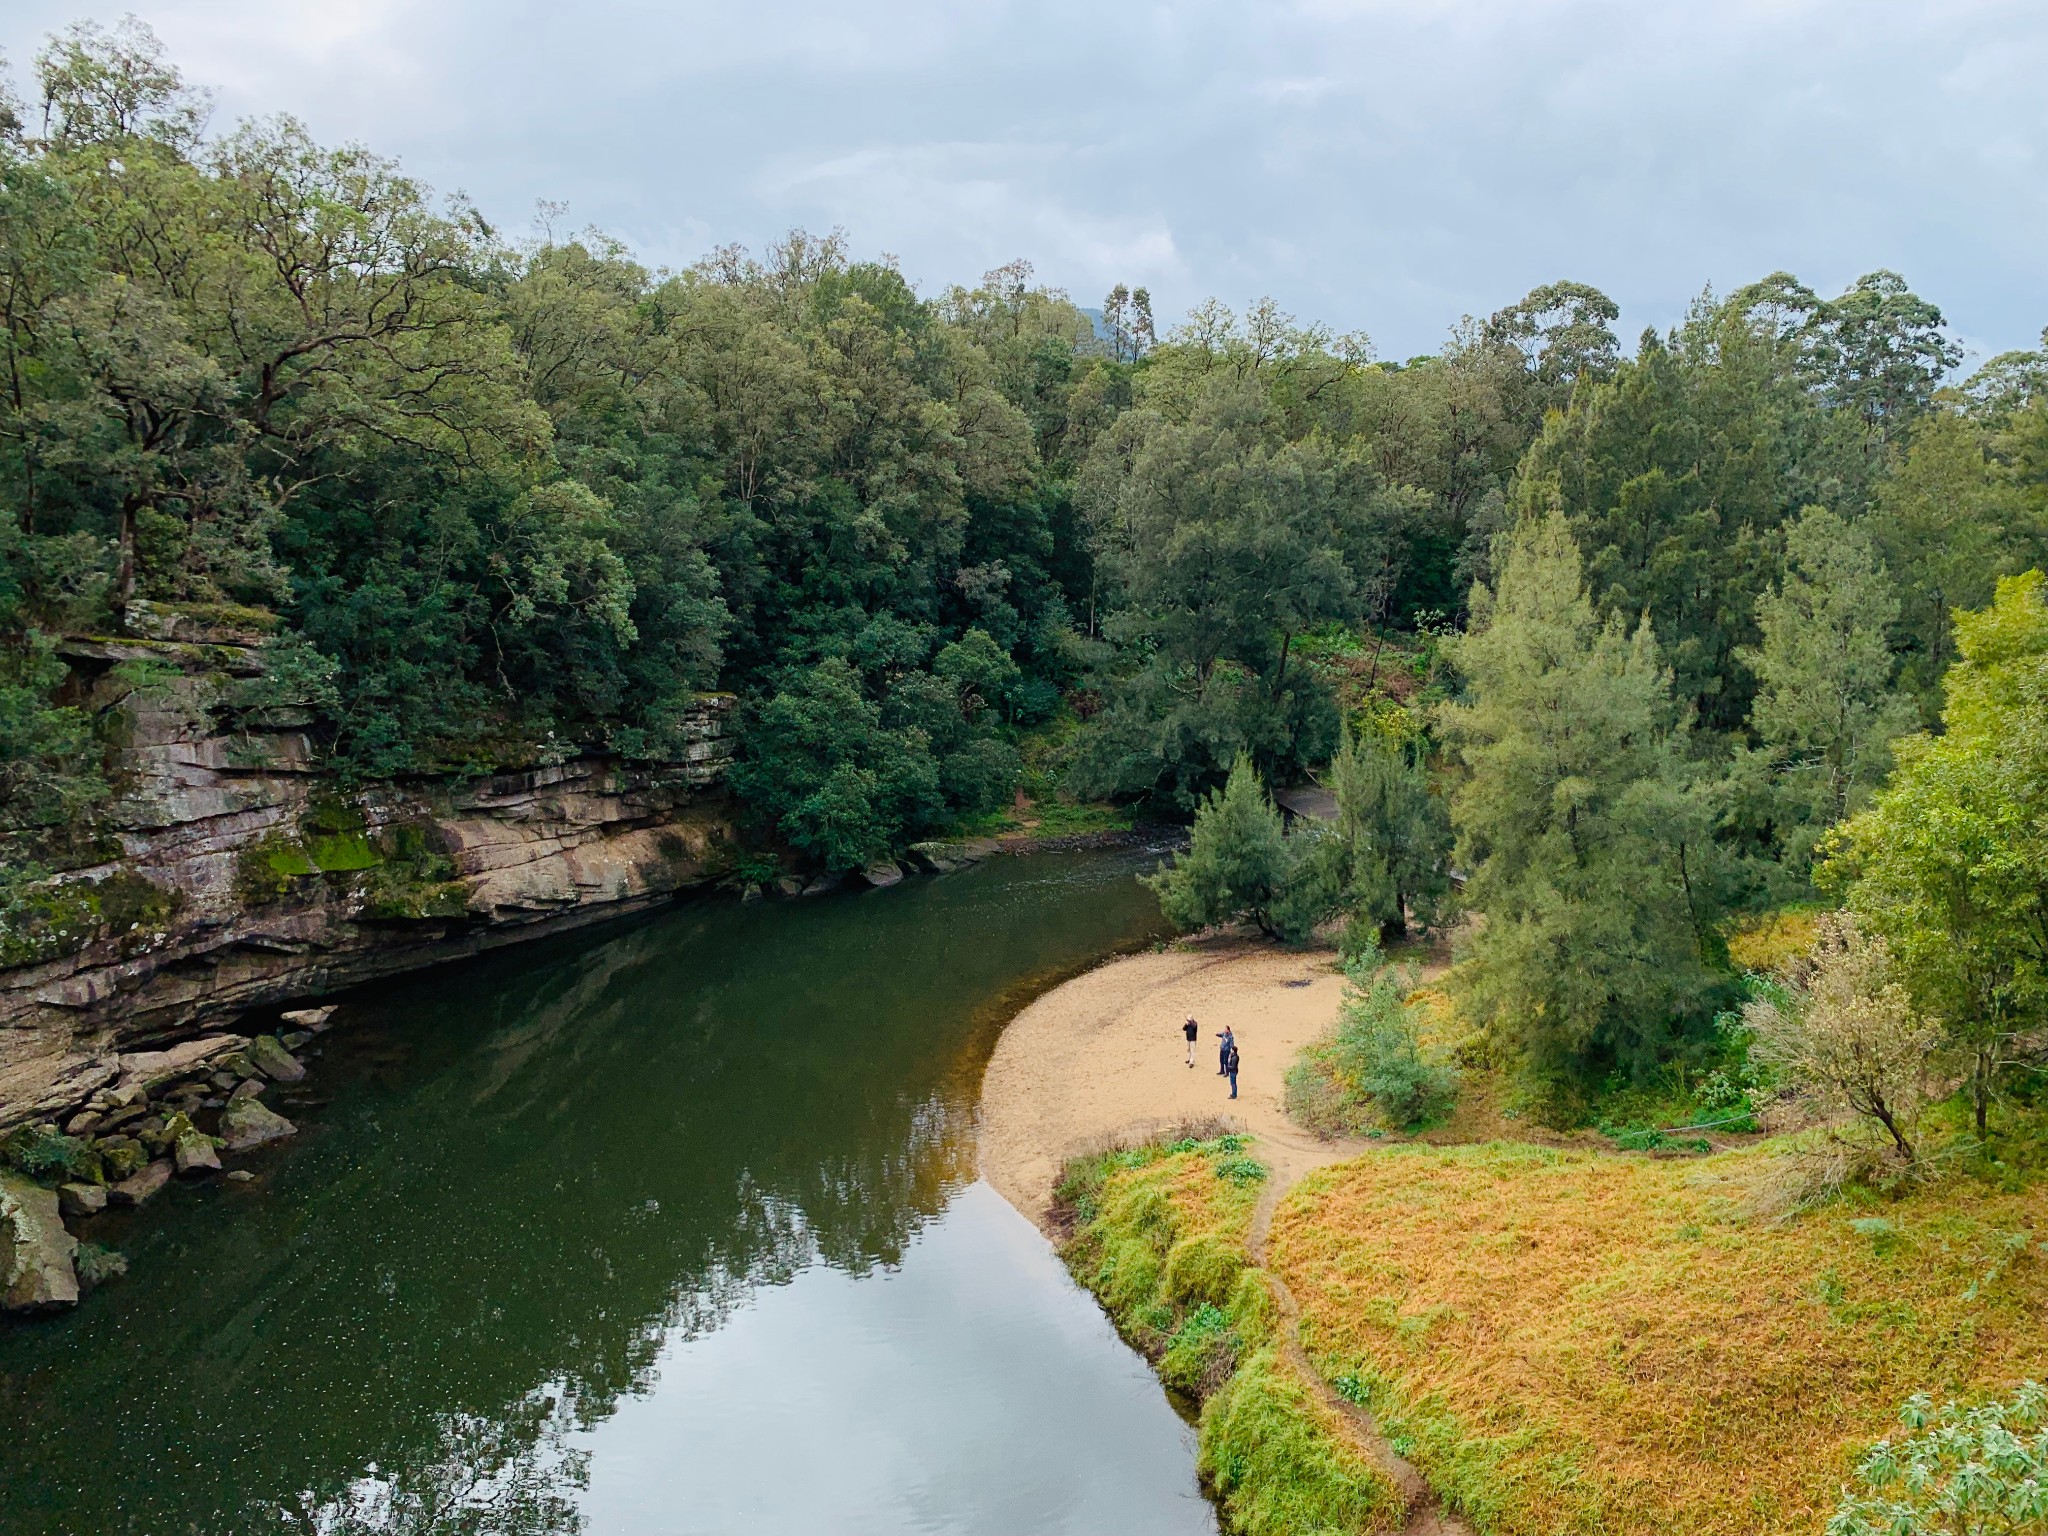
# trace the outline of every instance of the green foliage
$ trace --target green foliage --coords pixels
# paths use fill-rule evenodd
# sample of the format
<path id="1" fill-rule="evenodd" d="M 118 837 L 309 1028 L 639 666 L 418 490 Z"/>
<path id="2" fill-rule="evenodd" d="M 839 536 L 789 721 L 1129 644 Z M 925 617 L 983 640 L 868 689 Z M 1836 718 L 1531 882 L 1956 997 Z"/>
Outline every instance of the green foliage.
<path id="1" fill-rule="evenodd" d="M 2048 1531 L 2048 1389 L 2027 1380 L 2006 1400 L 1967 1406 L 1949 1402 L 1938 1410 L 1924 1393 L 1910 1399 L 1899 1415 L 1907 1434 L 1875 1444 L 1856 1469 L 1856 1486 L 1846 1491 L 1826 1527 L 1826 1536 L 2026 1536 Z"/>
<path id="2" fill-rule="evenodd" d="M 1895 663 L 1886 635 L 1899 616 L 1899 602 L 1867 533 L 1824 508 L 1808 508 L 1787 528 L 1787 574 L 1757 604 L 1762 646 L 1737 652 L 1760 681 L 1751 721 L 1778 773 L 1780 814 L 1787 825 L 1801 829 L 1788 837 L 1794 859 L 1803 866 L 1820 831 L 1865 801 L 1891 765 L 1891 742 L 1914 728 L 1913 703 L 1891 689 Z"/>
<path id="3" fill-rule="evenodd" d="M 1269 934 L 1279 932 L 1274 912 L 1295 866 L 1296 854 L 1287 844 L 1280 815 L 1249 759 L 1239 757 L 1222 789 L 1213 791 L 1197 810 L 1189 850 L 1146 881 L 1159 896 L 1163 913 L 1176 927 L 1187 930 L 1248 918 Z"/>
<path id="4" fill-rule="evenodd" d="M 92 1242 L 81 1241 L 74 1254 L 74 1267 L 81 1289 L 90 1290 L 128 1273 L 129 1265 L 125 1255 Z"/>
<path id="5" fill-rule="evenodd" d="M 1454 979 L 1466 1008 L 1535 1084 L 1559 1084 L 1616 1069 L 1641 1075 L 1687 1035 L 1705 1033 L 1716 986 L 1706 947 L 1721 916 L 1711 824 L 1685 755 L 1689 724 L 1670 698 L 1670 681 L 1647 623 L 1628 633 L 1618 618 L 1599 619 L 1584 583 L 1579 553 L 1562 515 L 1522 522 L 1507 542 L 1496 587 L 1475 589 L 1472 629 L 1450 648 L 1469 690 L 1464 700 L 1443 710 L 1445 734 L 1468 771 L 1451 802 L 1461 861 L 1471 872 L 1464 898 L 1487 915 Z"/>
<path id="6" fill-rule="evenodd" d="M 1376 924 L 1388 939 L 1405 936 L 1411 919 L 1424 928 L 1434 925 L 1448 905 L 1451 826 L 1446 802 L 1432 791 L 1419 739 L 1402 740 L 1378 733 L 1346 739 L 1330 766 L 1329 781 L 1339 808 L 1334 840 L 1347 856 L 1341 905 Z"/>
<path id="7" fill-rule="evenodd" d="M 101 1176 L 100 1160 L 88 1141 L 60 1133 L 55 1125 L 31 1124 L 18 1127 L 0 1142 L 0 1159 L 28 1176 L 52 1183 L 67 1180 L 96 1182 Z"/>
<path id="8" fill-rule="evenodd" d="M 1845 889 L 1849 904 L 1870 929 L 1885 940 L 1916 1004 L 1941 1022 L 1971 1060 L 1971 1090 L 1980 1134 L 2016 1037 L 2039 1026 L 2048 1005 L 2048 935 L 2041 922 L 2048 905 L 2048 610 L 2040 572 L 2002 579 L 1989 609 L 1957 615 L 1959 661 L 1947 674 L 1943 734 L 1901 743 L 1899 767 L 1870 807 L 1838 829 L 1824 876 Z"/>
<path id="9" fill-rule="evenodd" d="M 1461 1083 L 1457 1068 L 1441 1054 L 1424 1046 L 1419 1029 L 1421 1009 L 1406 1002 L 1407 977 L 1380 969 L 1378 953 L 1370 948 L 1346 966 L 1347 985 L 1337 1024 L 1329 1038 L 1310 1044 L 1290 1067 L 1285 1084 L 1288 1112 L 1299 1122 L 1323 1134 L 1356 1134 L 1378 1127 L 1409 1128 L 1437 1119 L 1449 1111 Z"/>
<path id="10" fill-rule="evenodd" d="M 0 573 L 0 831 L 58 826 L 89 816 L 111 793 L 100 769 L 100 752 L 83 710 L 52 704 L 51 696 L 67 672 L 50 636 L 30 628 L 14 645 L 6 644 L 8 609 L 5 573 Z"/>

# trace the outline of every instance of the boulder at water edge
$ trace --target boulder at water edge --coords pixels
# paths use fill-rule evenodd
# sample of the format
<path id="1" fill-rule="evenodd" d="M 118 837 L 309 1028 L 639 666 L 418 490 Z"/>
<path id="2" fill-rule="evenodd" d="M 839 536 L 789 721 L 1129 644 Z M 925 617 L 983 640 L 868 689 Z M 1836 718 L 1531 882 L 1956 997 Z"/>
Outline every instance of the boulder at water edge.
<path id="1" fill-rule="evenodd" d="M 902 869 L 893 861 L 881 861 L 864 868 L 863 877 L 872 887 L 885 888 L 899 884 L 904 877 Z"/>
<path id="2" fill-rule="evenodd" d="M 130 1177 L 112 1186 L 108 1192 L 113 1204 L 140 1206 L 156 1196 L 165 1187 L 172 1175 L 172 1163 L 167 1159 L 152 1161 Z"/>
<path id="3" fill-rule="evenodd" d="M 339 1005 L 326 1005 L 318 1007 L 285 1011 L 281 1016 L 282 1020 L 307 1033 L 317 1034 L 327 1027 L 329 1020 Z"/>
<path id="4" fill-rule="evenodd" d="M 216 1149 L 215 1139 L 194 1129 L 189 1129 L 178 1136 L 173 1147 L 173 1158 L 176 1172 L 181 1175 L 220 1172 L 221 1165 Z"/>
<path id="5" fill-rule="evenodd" d="M 249 1097 L 232 1100 L 221 1113 L 219 1143 L 227 1151 L 238 1152 L 296 1135 L 295 1124 L 266 1107 L 258 1098 Z"/>
<path id="6" fill-rule="evenodd" d="M 274 1081 L 292 1083 L 303 1080 L 306 1075 L 305 1068 L 285 1048 L 275 1036 L 264 1035 L 251 1040 L 246 1049 L 246 1055 L 263 1074 Z"/>
<path id="7" fill-rule="evenodd" d="M 85 1217 L 97 1214 L 106 1208 L 108 1201 L 107 1188 L 97 1184 L 73 1182 L 58 1185 L 57 1193 L 62 1214 L 71 1217 Z"/>
<path id="8" fill-rule="evenodd" d="M 12 1311 L 38 1311 L 74 1305 L 79 1297 L 74 1262 L 77 1243 L 63 1227 L 57 1194 L 28 1181 L 0 1173 L 0 1309 Z"/>

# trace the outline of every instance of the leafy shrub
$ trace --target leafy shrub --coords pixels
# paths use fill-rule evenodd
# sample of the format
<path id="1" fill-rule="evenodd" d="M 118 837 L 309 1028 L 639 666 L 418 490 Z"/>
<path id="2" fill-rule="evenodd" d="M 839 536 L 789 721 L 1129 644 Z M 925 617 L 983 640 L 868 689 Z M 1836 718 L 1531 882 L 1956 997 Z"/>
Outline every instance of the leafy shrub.
<path id="1" fill-rule="evenodd" d="M 1857 1488 L 1846 1491 L 1826 1530 L 1826 1536 L 2035 1536 L 2048 1531 L 2048 1388 L 2028 1380 L 2007 1400 L 1969 1408 L 1950 1402 L 1937 1411 L 1924 1393 L 1910 1398 L 1899 1416 L 1910 1433 L 1898 1441 L 1880 1440 L 1857 1467 Z"/>
<path id="2" fill-rule="evenodd" d="M 74 1256 L 74 1269 L 80 1285 L 87 1290 L 128 1273 L 128 1261 L 124 1255 L 91 1242 L 80 1242 Z"/>
<path id="3" fill-rule="evenodd" d="M 1890 948 L 1882 938 L 1863 932 L 1852 915 L 1837 912 L 1818 919 L 1813 950 L 1781 971 L 1777 988 L 1760 990 L 1744 1008 L 1744 1023 L 1754 1032 L 1753 1055 L 1776 1069 L 1827 1113 L 1850 1114 L 1882 1130 L 1906 1164 L 1917 1157 L 1913 1142 L 1923 1110 L 1945 1092 L 1938 1068 L 1944 1036 L 1939 1025 L 1918 1013 L 1894 969 Z"/>
<path id="4" fill-rule="evenodd" d="M 1448 1112 L 1462 1080 L 1456 1067 L 1439 1053 L 1423 1048 L 1418 1026 L 1422 1009 L 1406 1000 L 1405 977 L 1378 973 L 1378 948 L 1369 947 L 1345 967 L 1349 983 L 1334 1035 L 1307 1047 L 1286 1078 L 1287 1109 L 1301 1123 L 1324 1134 L 1360 1133 L 1378 1124 L 1402 1127 L 1428 1122 Z"/>
<path id="5" fill-rule="evenodd" d="M 61 1134 L 53 1124 L 20 1126 L 0 1143 L 0 1158 L 31 1177 L 47 1181 L 68 1180 L 97 1181 L 101 1171 L 100 1160 L 86 1140 Z"/>

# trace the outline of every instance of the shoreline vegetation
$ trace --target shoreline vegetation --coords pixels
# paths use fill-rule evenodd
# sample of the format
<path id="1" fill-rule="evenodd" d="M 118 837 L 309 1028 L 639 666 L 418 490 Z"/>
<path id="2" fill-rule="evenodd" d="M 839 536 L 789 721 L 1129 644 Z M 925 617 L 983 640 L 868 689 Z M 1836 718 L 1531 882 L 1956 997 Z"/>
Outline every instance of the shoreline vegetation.
<path id="1" fill-rule="evenodd" d="M 1210 996 L 1205 1031 L 1227 1022 L 1256 1040 L 1261 1009 L 1305 994 L 1285 982 L 1322 970 L 1303 1049 L 1339 1024 L 1336 956 L 1212 937 L 1173 951 L 1115 959 L 1041 997 L 998 1048 L 984 1102 L 983 1175 L 1049 1234 L 1073 1273 L 1199 1418 L 1202 1474 L 1233 1532 L 1468 1530 L 1516 1536 L 1670 1528 L 1725 1534 L 1821 1530 L 1862 1484 L 1859 1467 L 1917 1393 L 1975 1403 L 2008 1395 L 2048 1357 L 2048 1191 L 2009 1168 L 1953 1168 L 1942 1178 L 1883 1191 L 1852 1187 L 1830 1204 L 1781 1214 L 1756 1207 L 1776 1163 L 1812 1134 L 1779 1121 L 1711 1143 L 1628 1150 L 1625 1137 L 1504 1119 L 1492 1073 L 1478 1072 L 1452 1117 L 1411 1137 L 1320 1141 L 1275 1118 L 1278 1095 L 1167 1124 L 1126 1095 L 1127 1122 L 1034 1111 L 1068 1101 L 1131 1044 L 1180 1072 L 1173 984 L 1198 975 Z M 1070 1142 L 1034 1148 L 1015 1131 L 1019 1123 Z M 1031 1073 L 997 1071 L 1007 1054 L 1029 1054 Z M 1362 1427 L 1334 1416 L 1346 1402 L 1368 1411 Z M 1060 1169 L 1050 1190 L 1031 1171 L 1050 1158 Z M 1741 944 L 1786 943 L 1767 931 Z M 1398 1485 L 1404 1463 L 1422 1485 Z"/>

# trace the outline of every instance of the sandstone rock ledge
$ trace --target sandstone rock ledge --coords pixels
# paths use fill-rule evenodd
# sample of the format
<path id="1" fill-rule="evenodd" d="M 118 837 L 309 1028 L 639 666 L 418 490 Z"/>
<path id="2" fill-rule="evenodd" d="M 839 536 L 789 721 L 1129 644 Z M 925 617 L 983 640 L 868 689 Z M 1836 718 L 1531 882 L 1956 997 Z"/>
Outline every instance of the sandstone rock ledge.
<path id="1" fill-rule="evenodd" d="M 118 1079 L 122 1054 L 183 1039 L 244 1009 L 308 997 L 643 906 L 721 876 L 732 858 L 731 813 L 717 787 L 730 756 L 730 696 L 702 695 L 689 721 L 683 761 L 639 766 L 594 756 L 483 777 L 409 780 L 346 793 L 317 768 L 302 716 L 288 709 L 235 710 L 227 680 L 262 670 L 234 647 L 125 639 L 70 640 L 64 651 L 87 702 L 123 714 L 127 745 L 116 757 L 122 797 L 91 864 L 64 870 L 61 880 L 141 915 L 120 932 L 105 928 L 85 947 L 0 971 L 0 1130 L 65 1111 Z M 148 659 L 156 675 L 146 694 L 121 682 L 121 663 Z"/>

